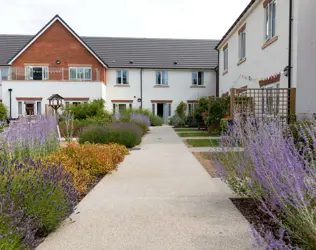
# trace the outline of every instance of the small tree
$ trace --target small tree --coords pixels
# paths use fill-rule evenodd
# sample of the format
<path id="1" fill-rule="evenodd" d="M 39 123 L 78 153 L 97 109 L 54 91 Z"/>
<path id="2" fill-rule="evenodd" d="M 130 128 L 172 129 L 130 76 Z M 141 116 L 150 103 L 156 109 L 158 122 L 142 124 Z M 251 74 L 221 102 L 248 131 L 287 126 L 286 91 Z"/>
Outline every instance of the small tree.
<path id="1" fill-rule="evenodd" d="M 187 110 L 187 106 L 182 100 L 177 107 L 176 110 L 176 114 L 179 116 L 183 119 L 185 118 L 186 110 Z"/>

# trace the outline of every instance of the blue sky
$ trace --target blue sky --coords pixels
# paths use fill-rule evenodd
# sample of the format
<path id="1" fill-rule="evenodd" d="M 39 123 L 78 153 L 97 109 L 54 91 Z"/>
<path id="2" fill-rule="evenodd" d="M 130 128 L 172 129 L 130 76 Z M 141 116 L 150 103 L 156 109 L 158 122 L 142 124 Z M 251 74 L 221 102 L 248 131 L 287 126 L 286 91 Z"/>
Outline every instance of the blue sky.
<path id="1" fill-rule="evenodd" d="M 1 6 L 0 25 L 0 34 L 34 34 L 56 14 L 59 14 L 79 35 L 86 36 L 103 36 L 165 38 L 194 38 L 217 39 L 221 38 L 246 6 L 250 0 L 55 0 L 51 1 L 43 0 L 4 0 Z"/>

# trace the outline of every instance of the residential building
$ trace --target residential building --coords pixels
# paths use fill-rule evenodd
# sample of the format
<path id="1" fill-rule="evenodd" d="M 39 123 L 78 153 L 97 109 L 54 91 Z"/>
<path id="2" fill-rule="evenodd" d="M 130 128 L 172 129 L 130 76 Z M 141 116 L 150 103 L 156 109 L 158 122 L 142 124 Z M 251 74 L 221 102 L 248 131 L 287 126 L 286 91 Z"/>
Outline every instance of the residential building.
<path id="1" fill-rule="evenodd" d="M 316 6 L 316 1 L 310 0 L 303 0 L 299 1 L 289 0 L 252 0 L 220 41 L 216 47 L 219 52 L 219 95 L 228 93 L 231 88 L 296 88 L 296 110 L 297 114 L 308 113 L 316 113 L 316 99 L 314 96 L 316 92 L 316 86 L 313 82 L 316 62 L 316 33 L 312 31 L 311 26 L 316 20 L 314 13 Z"/>
<path id="2" fill-rule="evenodd" d="M 129 107 L 149 109 L 164 118 L 165 122 L 172 116 L 177 105 L 182 101 L 187 102 L 189 106 L 202 96 L 216 95 L 216 73 L 215 69 L 218 63 L 217 53 L 214 48 L 218 41 L 214 40 L 158 39 L 132 38 L 94 37 L 79 37 L 61 17 L 57 15 L 34 36 L 20 35 L 0 35 L 0 99 L 8 108 L 10 118 L 17 118 L 23 115 L 43 114 L 51 112 L 47 98 L 54 94 L 58 94 L 65 99 L 65 104 L 83 102 L 88 102 L 94 99 L 103 99 L 109 111 L 118 111 Z"/>

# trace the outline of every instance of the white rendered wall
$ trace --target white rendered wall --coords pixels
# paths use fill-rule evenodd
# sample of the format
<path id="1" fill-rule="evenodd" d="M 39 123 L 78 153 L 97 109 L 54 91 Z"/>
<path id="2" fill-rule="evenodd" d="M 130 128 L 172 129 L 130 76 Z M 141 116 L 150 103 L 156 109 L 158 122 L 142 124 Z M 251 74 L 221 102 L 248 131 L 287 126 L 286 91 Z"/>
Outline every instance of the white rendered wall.
<path id="1" fill-rule="evenodd" d="M 172 100 L 171 115 L 173 115 L 176 107 L 181 101 L 187 102 L 189 100 L 197 100 L 199 97 L 216 95 L 216 75 L 215 71 L 209 70 L 199 70 L 204 72 L 204 88 L 192 88 L 192 72 L 196 70 L 168 70 L 168 87 L 156 87 L 156 69 L 144 69 L 142 74 L 143 84 L 143 108 L 152 110 L 152 100 Z M 140 69 L 127 69 L 129 73 L 129 87 L 123 87 L 116 85 L 116 69 L 109 69 L 107 72 L 106 87 L 107 85 L 107 98 L 106 96 L 108 110 L 112 111 L 113 107 L 112 100 L 133 100 L 132 107 L 139 107 L 140 103 L 136 100 L 141 97 L 140 90 Z"/>
<path id="2" fill-rule="evenodd" d="M 267 77 L 278 72 L 282 72 L 288 64 L 288 38 L 289 30 L 288 25 L 289 1 L 278 0 L 276 10 L 276 36 L 278 36 L 278 40 L 266 48 L 262 49 L 264 42 L 264 15 L 263 0 L 259 0 L 252 8 L 252 12 L 244 17 L 240 24 L 235 27 L 233 34 L 228 37 L 225 42 L 222 43 L 220 49 L 220 58 L 219 67 L 220 71 L 219 92 L 220 95 L 228 91 L 233 87 L 236 88 L 244 86 L 248 86 L 248 88 L 255 88 L 259 87 L 258 81 L 249 81 L 244 79 L 240 79 L 235 83 L 239 75 L 242 74 L 255 78 L 260 77 Z M 237 64 L 239 60 L 238 53 L 238 48 L 239 44 L 238 39 L 238 31 L 245 22 L 246 24 L 246 61 L 237 67 Z M 223 47 L 228 42 L 228 49 L 229 53 L 228 58 L 228 73 L 223 75 L 224 58 Z M 280 81 L 280 87 L 288 87 L 288 78 L 283 75 Z"/>
<path id="3" fill-rule="evenodd" d="M 9 98 L 10 98 L 8 89 L 12 89 L 12 118 L 18 118 L 18 102 L 15 97 L 39 98 L 43 98 L 41 106 L 42 113 L 45 113 L 45 104 L 48 104 L 48 98 L 54 94 L 58 94 L 65 98 L 90 98 L 90 100 L 102 98 L 102 91 L 104 83 L 100 82 L 72 82 L 38 81 L 2 81 L 2 101 L 9 109 L 10 103 Z"/>
<path id="4" fill-rule="evenodd" d="M 293 37 L 295 41 L 293 47 L 293 82 L 295 82 L 297 86 L 296 111 L 298 114 L 305 113 L 316 113 L 316 83 L 315 79 L 316 59 L 316 34 L 314 29 L 314 25 L 316 21 L 315 9 L 316 9 L 316 0 L 304 0 L 296 1 L 294 0 L 294 32 Z"/>

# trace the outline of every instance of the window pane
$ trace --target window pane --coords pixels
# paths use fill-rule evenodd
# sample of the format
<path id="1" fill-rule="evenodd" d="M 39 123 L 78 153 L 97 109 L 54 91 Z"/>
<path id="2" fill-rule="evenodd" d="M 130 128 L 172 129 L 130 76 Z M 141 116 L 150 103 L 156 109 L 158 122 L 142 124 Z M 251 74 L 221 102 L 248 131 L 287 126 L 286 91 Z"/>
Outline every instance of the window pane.
<path id="1" fill-rule="evenodd" d="M 161 84 L 161 72 L 156 72 L 156 84 L 159 84 L 157 85 Z"/>
<path id="2" fill-rule="evenodd" d="M 164 71 L 162 73 L 162 84 L 164 85 L 168 85 L 168 72 Z"/>
<path id="3" fill-rule="evenodd" d="M 128 72 L 126 71 L 122 71 L 123 83 L 124 84 L 128 84 Z"/>
<path id="4" fill-rule="evenodd" d="M 122 82 L 121 71 L 117 71 L 116 74 L 116 82 L 117 84 L 121 84 Z"/>
<path id="5" fill-rule="evenodd" d="M 274 1 L 272 4 L 271 2 L 271 8 L 270 6 L 271 10 L 271 38 L 275 36 L 276 22 L 276 4 Z"/>
<path id="6" fill-rule="evenodd" d="M 69 73 L 70 71 L 70 77 L 69 75 L 70 80 L 76 80 L 76 68 L 70 68 Z"/>
<path id="7" fill-rule="evenodd" d="M 224 51 L 224 70 L 227 70 L 228 68 L 228 49 L 227 47 Z"/>
<path id="8" fill-rule="evenodd" d="M 9 69 L 7 68 L 0 68 L 0 80 L 8 80 Z"/>
<path id="9" fill-rule="evenodd" d="M 198 79 L 197 81 L 198 77 L 198 73 L 197 72 L 193 72 L 192 75 L 192 83 L 193 85 L 197 85 Z"/>
<path id="10" fill-rule="evenodd" d="M 116 105 L 117 104 L 113 103 L 113 113 L 116 114 Z"/>
<path id="11" fill-rule="evenodd" d="M 22 115 L 22 102 L 18 102 L 18 115 Z"/>
<path id="12" fill-rule="evenodd" d="M 85 78 L 83 79 L 87 80 L 91 80 L 92 78 L 92 69 L 90 68 L 86 68 L 84 69 L 85 73 Z"/>
<path id="13" fill-rule="evenodd" d="M 154 116 L 156 112 L 155 111 L 155 104 L 153 102 L 152 107 L 152 112 Z"/>
<path id="14" fill-rule="evenodd" d="M 37 102 L 37 115 L 41 115 L 42 111 L 41 113 L 41 102 Z"/>
<path id="15" fill-rule="evenodd" d="M 203 72 L 198 72 L 198 85 L 203 85 Z"/>
<path id="16" fill-rule="evenodd" d="M 77 80 L 83 80 L 84 78 L 84 68 L 77 68 Z"/>
<path id="17" fill-rule="evenodd" d="M 269 4 L 265 9 L 265 38 L 266 40 L 269 39 Z"/>

